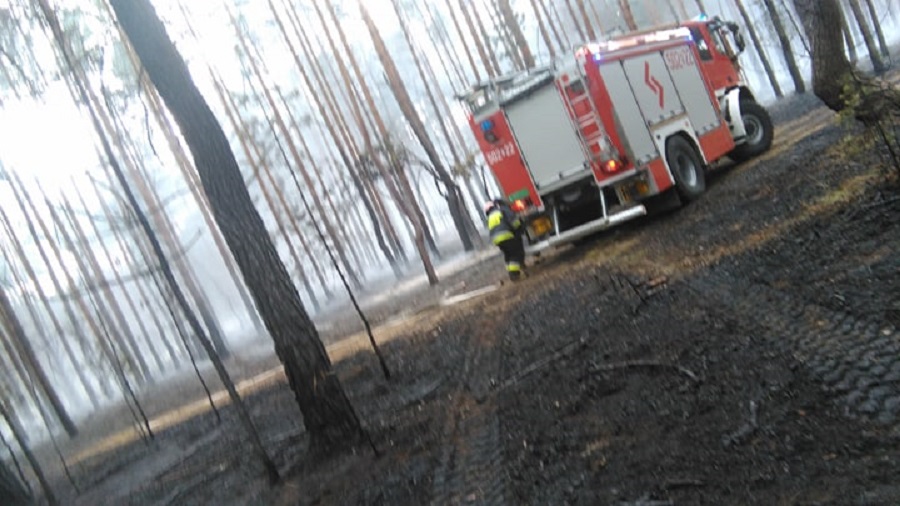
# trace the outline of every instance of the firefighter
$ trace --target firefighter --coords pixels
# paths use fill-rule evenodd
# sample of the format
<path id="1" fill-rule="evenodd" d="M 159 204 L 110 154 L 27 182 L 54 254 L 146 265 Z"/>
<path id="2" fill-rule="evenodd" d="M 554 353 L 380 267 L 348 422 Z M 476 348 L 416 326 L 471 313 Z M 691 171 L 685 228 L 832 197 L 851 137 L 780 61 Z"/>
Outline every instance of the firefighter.
<path id="1" fill-rule="evenodd" d="M 525 249 L 523 241 L 524 226 L 521 220 L 505 201 L 497 199 L 485 203 L 484 210 L 490 237 L 492 243 L 500 248 L 504 255 L 504 259 L 510 280 L 517 281 L 522 277 L 525 264 Z"/>

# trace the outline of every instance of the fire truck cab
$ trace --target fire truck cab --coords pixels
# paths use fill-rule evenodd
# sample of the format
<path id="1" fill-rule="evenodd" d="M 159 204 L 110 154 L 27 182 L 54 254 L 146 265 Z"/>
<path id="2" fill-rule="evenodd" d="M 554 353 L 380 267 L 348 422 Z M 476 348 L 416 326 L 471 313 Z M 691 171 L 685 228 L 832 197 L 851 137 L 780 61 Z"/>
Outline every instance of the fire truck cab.
<path id="1" fill-rule="evenodd" d="M 716 19 L 700 19 L 651 30 L 628 34 L 602 42 L 588 43 L 550 65 L 504 76 L 476 85 L 459 97 L 468 107 L 470 124 L 486 162 L 511 205 L 527 223 L 527 251 L 534 253 L 572 241 L 646 214 L 649 198 L 672 191 L 685 203 L 699 197 L 705 190 L 705 169 L 725 155 L 739 161 L 760 154 L 770 147 L 773 135 L 772 122 L 744 81 L 737 59 L 745 46 L 736 25 Z"/>

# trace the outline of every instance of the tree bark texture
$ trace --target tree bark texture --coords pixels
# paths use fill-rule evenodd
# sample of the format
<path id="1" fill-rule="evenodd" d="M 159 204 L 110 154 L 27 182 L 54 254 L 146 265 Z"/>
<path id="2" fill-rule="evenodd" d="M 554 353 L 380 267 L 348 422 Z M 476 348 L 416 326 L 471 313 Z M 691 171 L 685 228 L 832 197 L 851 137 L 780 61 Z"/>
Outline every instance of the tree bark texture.
<path id="1" fill-rule="evenodd" d="M 190 149 L 212 210 L 274 341 L 276 353 L 284 365 L 286 375 L 302 412 L 314 448 L 324 451 L 362 441 L 363 434 L 359 421 L 337 377 L 332 370 L 330 360 L 314 326 L 301 302 L 300 297 L 254 206 L 224 132 L 191 78 L 185 62 L 177 52 L 148 0 L 111 0 L 112 7 L 155 86 L 175 118 Z"/>
<path id="2" fill-rule="evenodd" d="M 845 101 L 842 95 L 844 86 L 851 73 L 852 68 L 846 54 L 842 38 L 834 35 L 842 32 L 841 23 L 842 13 L 838 0 L 794 0 L 794 4 L 810 42 L 812 62 L 812 85 L 814 93 L 832 110 L 839 111 L 845 107 Z"/>

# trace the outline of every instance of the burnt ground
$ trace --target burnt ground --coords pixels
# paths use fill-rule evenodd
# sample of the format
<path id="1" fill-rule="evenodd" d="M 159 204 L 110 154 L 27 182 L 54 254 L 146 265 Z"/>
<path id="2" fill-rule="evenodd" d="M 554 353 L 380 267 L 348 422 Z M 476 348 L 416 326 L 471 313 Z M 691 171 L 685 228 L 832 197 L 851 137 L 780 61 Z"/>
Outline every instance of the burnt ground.
<path id="1" fill-rule="evenodd" d="M 54 485 L 67 504 L 551 504 L 670 505 L 783 504 L 900 505 L 900 217 L 900 183 L 883 168 L 877 150 L 846 157 L 848 132 L 808 96 L 782 103 L 774 112 L 779 125 L 774 149 L 755 162 L 721 167 L 711 175 L 707 195 L 683 209 L 643 219 L 542 259 L 525 281 L 454 306 L 427 308 L 401 324 L 375 329 L 393 376 L 385 380 L 371 351 L 349 347 L 336 357 L 336 368 L 379 455 L 366 446 L 324 459 L 310 459 L 299 411 L 284 381 L 274 381 L 246 397 L 266 446 L 286 478 L 282 484 L 270 487 L 229 406 L 221 407 L 222 420 L 207 412 L 159 432 L 153 442 L 135 441 L 79 462 L 70 469 L 80 494 L 60 477 Z M 497 257 L 448 280 L 455 290 L 470 290 L 496 281 Z M 378 321 L 401 309 L 412 315 L 426 297 L 411 295 L 384 303 Z"/>

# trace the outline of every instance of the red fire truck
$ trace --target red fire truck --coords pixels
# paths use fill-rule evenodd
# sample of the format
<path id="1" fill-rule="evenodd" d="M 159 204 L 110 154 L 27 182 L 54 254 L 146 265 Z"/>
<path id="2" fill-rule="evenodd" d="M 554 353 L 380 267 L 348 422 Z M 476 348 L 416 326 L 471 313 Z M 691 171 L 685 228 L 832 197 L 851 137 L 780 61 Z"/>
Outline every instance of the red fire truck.
<path id="1" fill-rule="evenodd" d="M 741 72 L 737 59 L 745 45 L 736 25 L 716 19 L 699 19 L 648 31 L 629 34 L 603 42 L 586 44 L 548 66 L 503 76 L 474 86 L 460 97 L 468 107 L 470 123 L 486 161 L 513 208 L 524 218 L 527 225 L 527 250 L 532 253 L 573 241 L 647 213 L 651 197 L 667 193 L 687 203 L 705 192 L 705 170 L 723 156 L 742 161 L 768 150 L 773 138 L 773 125 L 766 111 L 756 101 Z"/>

